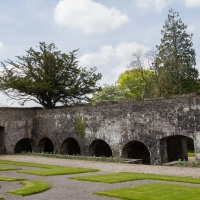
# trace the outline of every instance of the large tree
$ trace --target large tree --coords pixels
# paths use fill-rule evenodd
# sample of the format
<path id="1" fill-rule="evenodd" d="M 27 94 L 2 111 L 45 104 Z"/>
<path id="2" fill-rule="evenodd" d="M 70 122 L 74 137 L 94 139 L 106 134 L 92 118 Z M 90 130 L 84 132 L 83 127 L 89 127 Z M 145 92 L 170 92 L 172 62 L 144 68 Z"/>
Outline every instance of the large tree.
<path id="1" fill-rule="evenodd" d="M 46 108 L 54 108 L 57 103 L 68 105 L 84 102 L 89 100 L 88 95 L 97 91 L 101 88 L 97 85 L 97 81 L 102 78 L 100 73 L 95 73 L 96 68 L 92 68 L 88 70 L 85 68 L 78 67 L 78 62 L 76 58 L 77 49 L 68 54 L 62 53 L 58 50 L 54 44 L 39 43 L 39 52 L 31 48 L 25 52 L 28 54 L 24 56 L 16 56 L 18 60 L 14 62 L 10 60 L 5 61 L 6 63 L 2 63 L 4 68 L 0 73 L 0 90 L 10 98 L 18 101 L 22 105 L 28 101 L 34 101 Z"/>
<path id="2" fill-rule="evenodd" d="M 168 17 L 161 31 L 162 37 L 160 46 L 157 46 L 158 53 L 152 68 L 156 76 L 156 79 L 159 91 L 159 95 L 170 96 L 168 95 L 187 93 L 195 92 L 199 89 L 198 75 L 199 75 L 198 71 L 195 67 L 196 63 L 195 56 L 195 50 L 191 47 L 193 46 L 192 39 L 192 34 L 188 34 L 186 31 L 187 27 L 182 21 L 179 17 L 179 13 L 172 9 L 170 9 L 169 12 Z"/>

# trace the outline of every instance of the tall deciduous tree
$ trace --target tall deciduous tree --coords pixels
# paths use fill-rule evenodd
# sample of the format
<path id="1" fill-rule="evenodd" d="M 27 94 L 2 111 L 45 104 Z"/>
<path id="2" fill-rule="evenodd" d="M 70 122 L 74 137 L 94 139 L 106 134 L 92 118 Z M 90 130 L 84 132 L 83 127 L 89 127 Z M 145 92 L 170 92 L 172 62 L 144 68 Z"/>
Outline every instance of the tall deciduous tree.
<path id="1" fill-rule="evenodd" d="M 97 81 L 102 78 L 100 73 L 95 73 L 96 68 L 92 68 L 88 70 L 86 68 L 82 68 L 78 66 L 78 62 L 76 58 L 76 49 L 68 54 L 63 53 L 57 50 L 56 46 L 52 43 L 53 44 L 39 43 L 39 51 L 36 51 L 32 48 L 26 51 L 28 55 L 24 56 L 17 56 L 18 60 L 16 62 L 10 61 L 12 60 L 5 61 L 11 68 L 7 67 L 5 63 L 3 63 L 4 69 L 0 74 L 0 85 L 1 91 L 8 95 L 12 99 L 16 100 L 22 105 L 26 102 L 32 100 L 40 104 L 46 108 L 54 108 L 58 102 L 65 105 L 69 105 L 78 103 L 84 101 L 88 101 L 89 99 L 87 95 L 96 92 L 101 88 L 97 85 Z"/>
<path id="2" fill-rule="evenodd" d="M 199 75 L 198 71 L 195 67 L 196 63 L 195 56 L 195 50 L 191 47 L 193 46 L 192 39 L 192 34 L 186 33 L 187 26 L 183 23 L 181 19 L 179 19 L 179 13 L 172 9 L 170 9 L 169 12 L 168 17 L 161 31 L 162 36 L 161 43 L 157 48 L 158 52 L 157 57 L 153 65 L 153 70 L 156 76 L 156 80 L 158 85 L 159 91 L 159 95 L 169 96 L 169 95 L 186 93 L 195 92 L 199 89 L 198 75 Z"/>
<path id="3" fill-rule="evenodd" d="M 151 82 L 153 78 L 153 74 L 150 70 L 137 68 L 133 68 L 133 69 L 128 70 L 121 74 L 120 75 L 118 78 L 117 83 L 117 88 L 122 91 L 123 91 L 124 96 L 127 98 L 134 98 L 140 100 L 146 97 L 148 97 L 150 91 L 149 90 L 150 82 Z"/>

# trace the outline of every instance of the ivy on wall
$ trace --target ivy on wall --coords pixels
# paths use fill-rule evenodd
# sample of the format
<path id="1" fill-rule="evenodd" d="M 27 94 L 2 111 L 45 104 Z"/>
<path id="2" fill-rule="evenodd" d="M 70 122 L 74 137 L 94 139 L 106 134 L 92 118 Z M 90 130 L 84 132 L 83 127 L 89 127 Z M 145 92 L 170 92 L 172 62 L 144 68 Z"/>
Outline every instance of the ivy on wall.
<path id="1" fill-rule="evenodd" d="M 86 133 L 85 132 L 85 117 L 84 116 L 79 114 L 77 119 L 76 126 L 76 130 L 77 130 L 80 137 L 84 137 Z"/>

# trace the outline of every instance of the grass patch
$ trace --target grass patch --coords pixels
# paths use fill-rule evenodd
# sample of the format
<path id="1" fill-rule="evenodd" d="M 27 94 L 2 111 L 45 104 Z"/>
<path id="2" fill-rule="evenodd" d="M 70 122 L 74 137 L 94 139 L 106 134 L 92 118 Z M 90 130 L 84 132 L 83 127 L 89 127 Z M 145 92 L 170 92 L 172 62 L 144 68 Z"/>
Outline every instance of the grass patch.
<path id="1" fill-rule="evenodd" d="M 147 174 L 140 173 L 122 172 L 118 172 L 120 173 L 115 173 L 96 175 L 85 176 L 75 177 L 70 177 L 70 178 L 78 180 L 87 181 L 99 182 L 108 183 L 112 183 L 130 181 L 146 179 L 159 180 L 167 181 L 184 182 L 198 184 L 200 184 L 200 178 L 181 177 L 175 176 L 167 176 L 163 175 Z"/>
<path id="2" fill-rule="evenodd" d="M 30 180 L 28 181 L 24 181 L 20 182 L 23 186 L 19 188 L 12 190 L 8 191 L 7 193 L 18 195 L 26 196 L 27 195 L 38 193 L 42 192 L 50 188 L 51 186 L 48 182 L 39 180 Z"/>
<path id="3" fill-rule="evenodd" d="M 15 170 L 20 170 L 22 168 L 16 168 L 5 166 L 0 166 L 0 171 L 4 171 Z"/>
<path id="4" fill-rule="evenodd" d="M 93 194 L 97 194 L 103 196 L 113 197 L 121 199 L 132 200 L 143 200 L 145 199 L 152 200 L 199 200 L 200 198 L 200 189 L 197 187 L 193 187 L 176 185 L 154 183 L 150 184 L 146 184 L 138 186 L 133 187 L 129 187 L 111 190 L 104 191 L 100 192 L 96 192 Z"/>
<path id="5" fill-rule="evenodd" d="M 193 157 L 195 155 L 194 152 L 195 151 L 189 150 L 188 153 L 188 157 Z"/>
<path id="6" fill-rule="evenodd" d="M 0 195 L 0 200 L 4 200 L 5 199 L 1 196 Z"/>
<path id="7" fill-rule="evenodd" d="M 4 176 L 0 176 L 0 181 L 8 181 L 6 182 L 18 181 L 27 180 L 24 178 L 12 177 Z"/>
<path id="8" fill-rule="evenodd" d="M 28 174 L 38 175 L 43 176 L 62 175 L 67 174 L 74 174 L 78 173 L 95 172 L 100 170 L 85 168 L 77 168 L 71 167 L 59 166 L 53 165 L 39 164 L 24 162 L 9 161 L 5 160 L 0 160 L 0 164 L 6 164 L 20 166 L 25 166 L 30 167 L 41 168 L 43 169 L 33 170 L 21 170 L 17 172 Z"/>

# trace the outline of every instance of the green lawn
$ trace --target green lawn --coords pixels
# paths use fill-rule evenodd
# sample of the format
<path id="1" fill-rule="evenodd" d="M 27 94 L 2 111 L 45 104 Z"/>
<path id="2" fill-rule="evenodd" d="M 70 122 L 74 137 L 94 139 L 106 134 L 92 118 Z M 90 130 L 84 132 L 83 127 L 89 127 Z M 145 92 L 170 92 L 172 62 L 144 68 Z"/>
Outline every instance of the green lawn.
<path id="1" fill-rule="evenodd" d="M 8 181 L 6 182 L 18 181 L 27 180 L 24 178 L 12 177 L 4 176 L 0 176 L 0 181 Z"/>
<path id="2" fill-rule="evenodd" d="M 27 180 L 29 181 L 24 181 L 20 182 L 23 186 L 19 188 L 12 190 L 8 191 L 7 193 L 18 195 L 20 195 L 24 196 L 37 193 L 42 192 L 50 188 L 52 186 L 47 182 L 39 180 Z"/>
<path id="3" fill-rule="evenodd" d="M 17 168 L 6 166 L 0 166 L 0 171 L 4 171 L 15 170 L 20 170 L 22 168 Z"/>
<path id="4" fill-rule="evenodd" d="M 94 172 L 99 171 L 95 169 L 81 168 L 77 168 L 71 167 L 59 166 L 53 165 L 39 164 L 24 162 L 20 162 L 4 160 L 0 160 L 0 164 L 6 164 L 19 166 L 23 166 L 39 168 L 41 169 L 33 170 L 21 170 L 17 172 L 21 173 L 30 174 L 44 176 L 59 175 L 70 174 L 83 173 L 90 172 Z"/>
<path id="5" fill-rule="evenodd" d="M 194 151 L 190 150 L 188 152 L 188 157 L 193 157 L 194 155 Z"/>
<path id="6" fill-rule="evenodd" d="M 177 185 L 167 184 L 154 183 L 150 184 L 146 184 L 133 187 L 122 188 L 118 189 L 108 190 L 100 192 L 96 192 L 93 194 L 99 194 L 97 195 L 112 197 L 121 199 L 132 200 L 146 200 L 144 199 L 151 200 L 199 200 L 200 198 L 200 188 L 196 187 L 183 186 Z"/>
<path id="7" fill-rule="evenodd" d="M 0 195 L 0 200 L 4 200 L 5 199 L 1 196 Z"/>
<path id="8" fill-rule="evenodd" d="M 108 183 L 112 183 L 129 181 L 145 179 L 160 180 L 168 181 L 183 182 L 200 184 L 200 178 L 181 177 L 175 176 L 169 176 L 150 174 L 137 173 L 125 172 L 118 172 L 120 173 L 115 173 L 96 175 L 83 176 L 75 177 L 70 177 L 70 178 L 78 180 L 87 181 L 99 182 Z"/>

